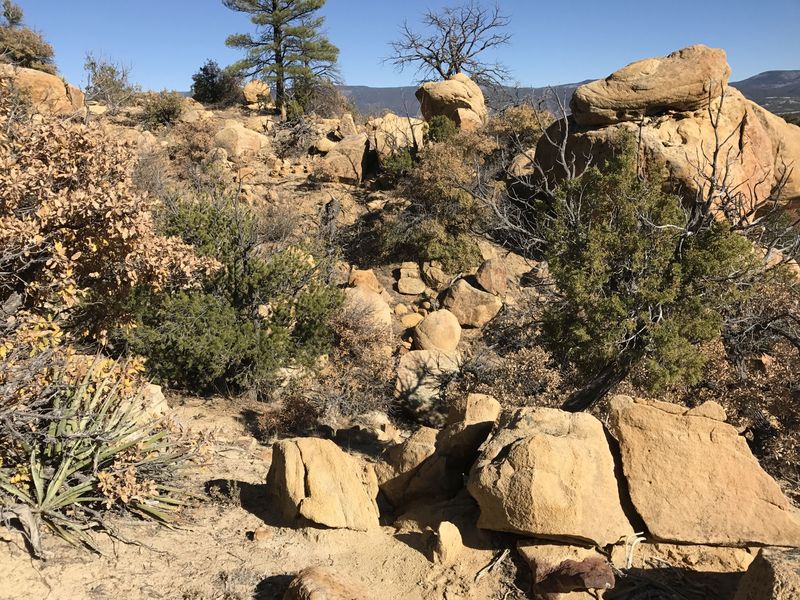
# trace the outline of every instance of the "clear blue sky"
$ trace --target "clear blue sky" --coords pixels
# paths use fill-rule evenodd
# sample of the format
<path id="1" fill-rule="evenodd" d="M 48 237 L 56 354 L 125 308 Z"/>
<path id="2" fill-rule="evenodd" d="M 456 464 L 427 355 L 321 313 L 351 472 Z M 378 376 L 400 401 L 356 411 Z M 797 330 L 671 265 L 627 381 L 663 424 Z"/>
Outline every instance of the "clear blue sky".
<path id="1" fill-rule="evenodd" d="M 519 84 L 539 86 L 602 77 L 636 59 L 664 54 L 696 42 L 727 49 L 735 81 L 772 69 L 800 69 L 800 0 L 500 0 L 501 7 L 512 17 L 513 44 L 499 50 L 498 57 L 511 67 Z M 250 31 L 248 16 L 225 9 L 220 0 L 16 0 L 25 10 L 27 24 L 42 32 L 55 47 L 57 63 L 62 74 L 73 83 L 84 84 L 83 60 L 87 50 L 131 65 L 133 79 L 147 88 L 189 90 L 192 75 L 208 57 L 225 66 L 239 56 L 223 44 L 228 33 Z M 340 62 L 346 82 L 355 85 L 389 86 L 413 84 L 413 72 L 398 73 L 380 61 L 389 51 L 386 43 L 397 36 L 397 29 L 404 19 L 414 22 L 426 8 L 452 5 L 456 0 L 329 0 L 323 11 L 329 37 L 341 50 Z"/>

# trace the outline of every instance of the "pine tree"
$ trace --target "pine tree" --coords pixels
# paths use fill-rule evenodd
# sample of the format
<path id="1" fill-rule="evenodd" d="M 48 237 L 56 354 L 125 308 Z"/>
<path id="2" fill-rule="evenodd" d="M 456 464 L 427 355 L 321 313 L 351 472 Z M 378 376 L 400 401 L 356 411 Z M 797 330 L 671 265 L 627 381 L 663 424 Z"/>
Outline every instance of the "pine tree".
<path id="1" fill-rule="evenodd" d="M 306 86 L 308 81 L 317 78 L 329 79 L 335 75 L 339 50 L 327 38 L 321 31 L 325 18 L 316 14 L 324 4 L 326 0 L 223 0 L 224 5 L 233 10 L 251 14 L 251 21 L 256 27 L 256 34 L 236 34 L 229 37 L 226 42 L 227 46 L 246 50 L 246 57 L 231 67 L 245 77 L 257 76 L 274 84 L 276 105 L 285 119 L 287 101 L 292 87 L 299 82 Z"/>

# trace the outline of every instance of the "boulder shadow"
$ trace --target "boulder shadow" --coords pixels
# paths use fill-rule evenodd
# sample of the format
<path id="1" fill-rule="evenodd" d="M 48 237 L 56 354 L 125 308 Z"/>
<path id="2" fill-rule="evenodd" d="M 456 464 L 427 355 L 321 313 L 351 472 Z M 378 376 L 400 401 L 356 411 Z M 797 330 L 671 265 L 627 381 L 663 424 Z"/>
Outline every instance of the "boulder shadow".
<path id="1" fill-rule="evenodd" d="M 283 526 L 281 520 L 273 510 L 268 497 L 267 484 L 255 484 L 236 480 L 220 479 L 214 479 L 206 482 L 204 488 L 207 495 L 212 501 L 234 504 L 238 506 L 262 520 L 265 524 L 275 527 Z"/>
<path id="2" fill-rule="evenodd" d="M 291 582 L 295 578 L 291 575 L 284 574 L 282 575 L 273 575 L 262 580 L 256 587 L 252 596 L 254 600 L 282 600 Z"/>

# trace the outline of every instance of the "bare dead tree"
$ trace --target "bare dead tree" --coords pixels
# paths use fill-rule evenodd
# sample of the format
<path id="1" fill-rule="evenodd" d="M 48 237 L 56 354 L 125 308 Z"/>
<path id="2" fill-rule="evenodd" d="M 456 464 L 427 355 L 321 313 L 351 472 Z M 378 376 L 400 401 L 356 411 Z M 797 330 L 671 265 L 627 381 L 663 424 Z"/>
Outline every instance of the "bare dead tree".
<path id="1" fill-rule="evenodd" d="M 481 85 L 498 85 L 509 78 L 509 68 L 498 62 L 489 62 L 482 57 L 487 51 L 509 43 L 511 35 L 503 30 L 510 24 L 510 18 L 501 12 L 499 5 L 489 8 L 482 6 L 475 0 L 471 0 L 459 6 L 446 8 L 439 12 L 428 10 L 423 17 L 424 32 L 415 31 L 406 21 L 402 26 L 400 39 L 390 44 L 393 54 L 385 60 L 391 63 L 400 71 L 412 65 L 416 67 L 421 81 L 438 78 L 447 79 L 462 71 Z"/>

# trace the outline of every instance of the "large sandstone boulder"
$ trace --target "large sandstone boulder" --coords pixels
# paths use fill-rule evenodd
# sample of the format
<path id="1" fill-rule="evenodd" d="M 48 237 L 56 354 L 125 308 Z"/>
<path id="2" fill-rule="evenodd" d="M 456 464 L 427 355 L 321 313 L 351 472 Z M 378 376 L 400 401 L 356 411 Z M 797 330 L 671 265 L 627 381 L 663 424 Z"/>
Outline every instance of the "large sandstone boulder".
<path id="1" fill-rule="evenodd" d="M 623 510 L 616 478 L 614 461 L 602 424 L 593 416 L 583 413 L 570 413 L 550 408 L 525 408 L 503 415 L 491 438 L 484 445 L 470 473 L 467 488 L 480 506 L 481 513 L 478 526 L 485 529 L 517 533 L 550 539 L 582 541 L 604 546 L 632 534 L 633 530 Z"/>
<path id="2" fill-rule="evenodd" d="M 7 78 L 29 98 L 35 110 L 43 114 L 66 115 L 73 114 L 84 107 L 85 96 L 78 88 L 66 82 L 58 76 L 32 69 L 15 67 L 11 65 L 0 64 L 0 79 Z"/>
<path id="3" fill-rule="evenodd" d="M 438 350 L 446 352 L 455 351 L 461 338 L 462 329 L 455 315 L 449 311 L 445 309 L 430 313 L 416 326 L 414 332 L 414 346 L 420 350 Z"/>
<path id="4" fill-rule="evenodd" d="M 759 553 L 742 579 L 737 590 L 734 600 L 794 600 L 800 597 L 800 550 L 794 549 L 764 548 Z"/>
<path id="5" fill-rule="evenodd" d="M 379 515 L 376 499 L 378 492 L 377 478 L 372 467 L 347 454 L 331 441 L 313 438 L 295 438 L 276 442 L 273 446 L 273 458 L 267 478 L 268 491 L 272 505 L 284 521 L 295 523 L 305 521 L 329 527 L 362 530 L 377 528 L 379 524 Z"/>
<path id="6" fill-rule="evenodd" d="M 251 105 L 260 103 L 267 104 L 271 103 L 271 91 L 268 84 L 259 80 L 253 80 L 244 85 L 242 92 L 245 104 Z"/>
<path id="7" fill-rule="evenodd" d="M 363 133 L 345 137 L 329 150 L 318 166 L 315 173 L 318 178 L 327 181 L 340 181 L 345 183 L 360 184 L 364 174 L 364 164 L 368 138 L 367 134 Z"/>
<path id="8" fill-rule="evenodd" d="M 675 52 L 665 57 L 643 59 L 633 63 L 617 71 L 605 79 L 596 81 L 580 86 L 574 94 L 570 105 L 575 121 L 580 125 L 603 125 L 640 119 L 641 117 L 661 114 L 667 111 L 692 112 L 707 108 L 710 98 L 718 96 L 721 88 L 727 85 L 731 73 L 724 50 L 695 45 Z"/>
<path id="9" fill-rule="evenodd" d="M 503 305 L 502 300 L 493 294 L 475 288 L 463 279 L 459 279 L 448 291 L 443 301 L 444 307 L 454 314 L 461 325 L 466 327 L 481 328 L 494 318 L 499 312 Z"/>
<path id="10" fill-rule="evenodd" d="M 368 596 L 366 591 L 361 585 L 342 575 L 340 571 L 331 567 L 310 567 L 297 574 L 290 584 L 282 600 L 365 600 Z"/>
<path id="11" fill-rule="evenodd" d="M 254 155 L 259 153 L 263 149 L 269 145 L 269 138 L 264 135 L 245 127 L 242 123 L 234 120 L 230 120 L 225 123 L 224 128 L 217 133 L 213 140 L 214 147 L 224 149 L 230 157 L 241 157 L 247 155 Z"/>
<path id="12" fill-rule="evenodd" d="M 610 400 L 609 430 L 619 443 L 622 465 L 633 504 L 653 539 L 688 543 L 739 546 L 754 544 L 789 546 L 800 546 L 800 518 L 778 486 L 760 466 L 745 441 L 732 426 L 725 423 L 725 412 L 713 401 L 690 410 L 670 403 L 634 399 L 618 395 Z"/>
<path id="13" fill-rule="evenodd" d="M 460 73 L 445 81 L 424 83 L 416 92 L 416 96 L 420 103 L 423 116 L 427 122 L 435 116 L 443 115 L 451 119 L 463 130 L 472 130 L 477 129 L 485 125 L 488 119 L 488 114 L 483 93 L 479 87 L 466 75 Z"/>
<path id="14" fill-rule="evenodd" d="M 409 117 L 401 117 L 393 113 L 389 113 L 381 117 L 370 120 L 367 124 L 367 131 L 369 138 L 369 149 L 377 153 L 379 160 L 383 160 L 400 150 L 410 148 L 422 148 L 424 137 L 428 125 L 420 119 Z"/>
<path id="15" fill-rule="evenodd" d="M 693 46 L 662 59 L 652 59 L 631 65 L 608 79 L 583 86 L 576 91 L 572 104 L 573 114 L 567 146 L 567 154 L 574 157 L 580 169 L 589 155 L 597 165 L 612 156 L 621 137 L 626 134 L 637 139 L 647 164 L 666 166 L 670 188 L 688 199 L 694 199 L 699 190 L 698 182 L 711 175 L 712 166 L 707 158 L 715 147 L 715 131 L 709 111 L 719 116 L 718 134 L 721 146 L 718 178 L 725 178 L 728 189 L 744 191 L 748 204 L 757 207 L 767 200 L 777 184 L 786 178 L 778 199 L 789 209 L 800 209 L 800 169 L 790 167 L 800 163 L 800 129 L 745 98 L 738 90 L 718 82 L 727 82 L 729 70 L 722 51 Z M 543 171 L 557 178 L 560 171 L 556 168 L 559 152 L 544 136 L 536 148 L 535 157 Z M 551 139 L 561 139 L 564 121 L 557 121 L 548 132 Z M 709 97 L 708 81 L 718 81 Z"/>

